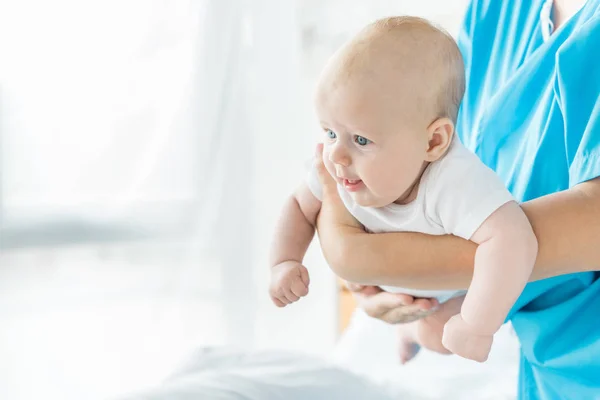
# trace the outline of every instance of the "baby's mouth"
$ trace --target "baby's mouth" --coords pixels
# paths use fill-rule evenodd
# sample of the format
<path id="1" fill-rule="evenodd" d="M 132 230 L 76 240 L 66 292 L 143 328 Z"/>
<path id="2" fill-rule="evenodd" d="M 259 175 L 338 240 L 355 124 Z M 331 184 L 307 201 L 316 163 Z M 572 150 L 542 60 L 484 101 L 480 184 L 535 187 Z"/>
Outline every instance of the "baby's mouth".
<path id="1" fill-rule="evenodd" d="M 352 192 L 356 191 L 360 189 L 363 183 L 362 180 L 358 179 L 343 179 L 343 185 L 346 190 L 350 192 Z"/>

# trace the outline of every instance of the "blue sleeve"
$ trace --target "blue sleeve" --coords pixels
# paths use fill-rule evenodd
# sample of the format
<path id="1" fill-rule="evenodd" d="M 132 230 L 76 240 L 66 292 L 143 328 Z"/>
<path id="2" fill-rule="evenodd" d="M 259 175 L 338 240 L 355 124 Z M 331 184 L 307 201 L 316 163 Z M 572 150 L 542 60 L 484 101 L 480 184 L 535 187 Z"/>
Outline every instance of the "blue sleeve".
<path id="1" fill-rule="evenodd" d="M 561 47 L 556 56 L 555 94 L 564 120 L 565 141 L 569 166 L 569 187 L 600 176 L 600 14 L 587 22 L 569 39 Z"/>

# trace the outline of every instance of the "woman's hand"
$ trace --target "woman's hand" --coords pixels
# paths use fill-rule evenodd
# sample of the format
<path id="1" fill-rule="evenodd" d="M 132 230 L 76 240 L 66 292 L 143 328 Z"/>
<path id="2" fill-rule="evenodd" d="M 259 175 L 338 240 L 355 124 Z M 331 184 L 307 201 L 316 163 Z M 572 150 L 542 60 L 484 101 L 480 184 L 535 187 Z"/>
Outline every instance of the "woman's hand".
<path id="1" fill-rule="evenodd" d="M 319 179 L 322 186 L 323 195 L 323 199 L 318 219 L 323 219 L 327 221 L 322 225 L 329 225 L 343 226 L 355 229 L 362 233 L 365 233 L 362 226 L 348 211 L 344 205 L 338 193 L 337 184 L 334 179 L 325 167 L 323 157 L 323 143 L 317 145 L 315 156 L 315 167 L 318 173 Z"/>
<path id="2" fill-rule="evenodd" d="M 345 284 L 353 294 L 357 302 L 359 307 L 363 309 L 367 315 L 391 324 L 406 323 L 421 319 L 433 313 L 438 305 L 437 299 L 415 298 L 405 294 L 387 292 L 376 286 L 366 286 L 347 283 Z"/>

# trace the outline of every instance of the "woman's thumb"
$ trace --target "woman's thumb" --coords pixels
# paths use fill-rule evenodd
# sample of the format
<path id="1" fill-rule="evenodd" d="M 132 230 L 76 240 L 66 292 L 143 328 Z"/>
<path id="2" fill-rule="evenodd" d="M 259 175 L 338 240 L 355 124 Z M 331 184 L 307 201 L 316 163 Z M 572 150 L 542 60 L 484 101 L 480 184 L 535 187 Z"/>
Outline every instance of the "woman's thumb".
<path id="1" fill-rule="evenodd" d="M 323 159 L 323 143 L 319 143 L 316 148 L 315 155 L 315 165 L 317 172 L 319 180 L 323 188 L 324 193 L 330 192 L 337 193 L 337 186 L 335 181 L 327 170 L 324 164 Z"/>

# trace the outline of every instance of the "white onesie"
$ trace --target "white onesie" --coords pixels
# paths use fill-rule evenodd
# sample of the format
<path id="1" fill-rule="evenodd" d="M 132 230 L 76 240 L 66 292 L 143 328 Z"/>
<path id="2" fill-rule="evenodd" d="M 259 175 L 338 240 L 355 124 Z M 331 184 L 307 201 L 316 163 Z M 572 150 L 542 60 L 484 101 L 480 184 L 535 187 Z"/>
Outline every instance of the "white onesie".
<path id="1" fill-rule="evenodd" d="M 406 205 L 392 204 L 379 208 L 363 207 L 356 204 L 342 186 L 338 184 L 338 191 L 343 202 L 352 215 L 369 231 L 373 233 L 407 231 L 436 235 L 452 234 L 469 240 L 486 219 L 496 210 L 508 202 L 514 199 L 498 176 L 481 162 L 479 158 L 464 147 L 459 140 L 455 139 L 446 154 L 440 159 L 430 164 L 423 173 L 415 200 Z M 465 292 L 451 291 L 426 291 L 384 286 L 383 290 L 408 294 L 417 297 L 434 297 L 443 302 L 456 295 Z M 307 185 L 318 200 L 322 198 L 322 189 L 314 166 L 308 174 Z"/>

